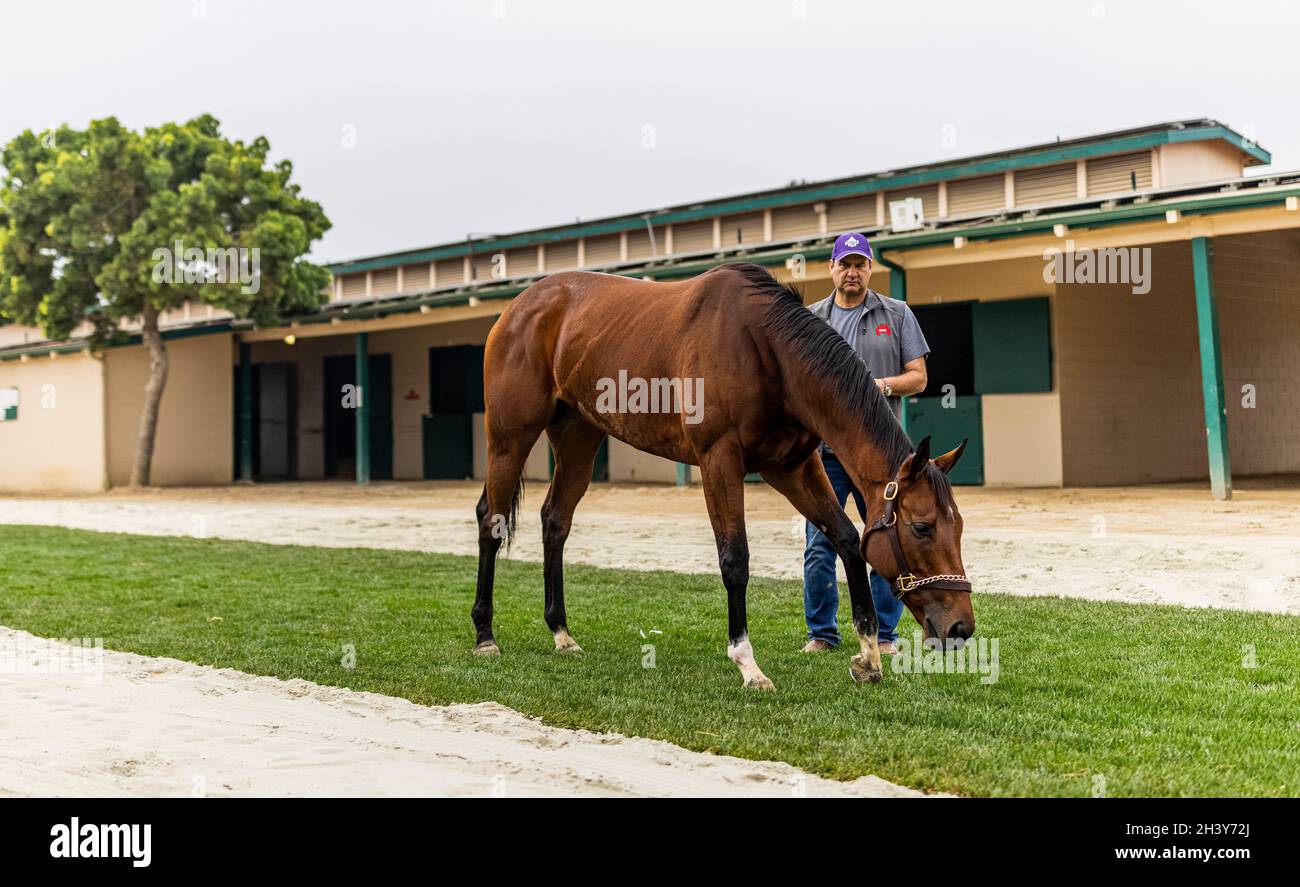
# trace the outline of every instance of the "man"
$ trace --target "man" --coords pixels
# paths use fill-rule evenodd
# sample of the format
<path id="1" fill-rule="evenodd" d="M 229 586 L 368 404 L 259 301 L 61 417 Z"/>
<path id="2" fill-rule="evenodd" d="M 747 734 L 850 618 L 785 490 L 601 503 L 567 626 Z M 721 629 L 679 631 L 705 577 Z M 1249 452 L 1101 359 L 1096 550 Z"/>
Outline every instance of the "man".
<path id="1" fill-rule="evenodd" d="M 863 361 L 897 416 L 901 417 L 901 397 L 922 392 L 927 384 L 926 358 L 930 350 L 918 322 L 905 302 L 880 295 L 868 288 L 873 264 L 872 252 L 866 237 L 854 231 L 837 237 L 830 261 L 830 273 L 835 289 L 829 297 L 808 307 L 812 312 L 831 325 Z M 805 614 L 809 640 L 803 651 L 816 653 L 839 645 L 836 552 L 830 540 L 812 524 L 807 522 L 804 564 Z M 897 626 L 905 607 L 893 595 L 890 583 L 872 570 L 869 583 L 880 623 L 878 639 L 882 655 L 896 654 Z M 842 508 L 851 494 L 864 523 L 868 517 L 864 499 L 833 452 L 823 442 L 821 452 L 825 470 Z"/>

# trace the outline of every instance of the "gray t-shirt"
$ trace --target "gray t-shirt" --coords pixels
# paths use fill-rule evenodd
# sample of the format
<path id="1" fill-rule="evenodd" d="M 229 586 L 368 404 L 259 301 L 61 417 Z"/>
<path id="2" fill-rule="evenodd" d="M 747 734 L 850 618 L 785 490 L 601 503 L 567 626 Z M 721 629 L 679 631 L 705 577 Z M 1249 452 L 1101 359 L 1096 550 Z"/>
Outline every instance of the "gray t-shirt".
<path id="1" fill-rule="evenodd" d="M 830 325 L 847 341 L 875 378 L 882 378 L 901 374 L 906 363 L 929 354 L 930 349 L 915 317 L 906 303 L 870 291 L 858 309 L 843 309 L 835 304 L 835 294 L 808 307 L 812 312 Z M 901 399 L 896 396 L 888 398 L 896 416 L 901 415 Z"/>
<path id="2" fill-rule="evenodd" d="M 853 308 L 846 309 L 832 303 L 828 322 L 845 341 L 857 352 L 859 345 L 861 319 L 866 301 L 865 299 Z"/>
<path id="3" fill-rule="evenodd" d="M 853 309 L 844 309 L 835 304 L 835 294 L 809 307 L 812 312 L 830 325 L 850 346 L 877 379 L 901 374 L 905 364 L 919 357 L 927 356 L 930 350 L 919 324 L 906 303 L 869 291 L 862 304 Z M 901 398 L 895 396 L 888 399 L 896 417 L 901 416 Z M 830 453 L 830 448 L 823 443 L 824 450 Z"/>

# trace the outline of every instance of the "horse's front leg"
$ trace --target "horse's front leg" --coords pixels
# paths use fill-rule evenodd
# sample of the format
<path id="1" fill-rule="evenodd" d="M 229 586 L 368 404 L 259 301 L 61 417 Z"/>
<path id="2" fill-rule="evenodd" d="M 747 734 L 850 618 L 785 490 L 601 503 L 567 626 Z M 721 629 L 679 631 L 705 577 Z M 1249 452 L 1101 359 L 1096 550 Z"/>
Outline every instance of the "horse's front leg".
<path id="1" fill-rule="evenodd" d="M 743 455 L 739 443 L 734 437 L 727 437 L 714 443 L 701 457 L 700 464 L 705 497 L 717 544 L 721 574 L 728 596 L 728 657 L 740 669 L 745 687 L 770 691 L 776 688 L 756 664 L 747 628 L 746 595 L 749 572 L 749 556 L 744 516 L 744 472 Z"/>
<path id="2" fill-rule="evenodd" d="M 850 659 L 850 673 L 853 680 L 863 684 L 881 681 L 882 672 L 878 640 L 879 621 L 869 586 L 865 560 L 859 547 L 860 539 L 855 527 L 839 504 L 819 456 L 815 453 L 794 468 L 769 470 L 762 473 L 767 483 L 782 493 L 801 514 L 821 530 L 833 544 L 844 565 L 850 594 L 853 623 L 859 639 L 860 652 Z"/>

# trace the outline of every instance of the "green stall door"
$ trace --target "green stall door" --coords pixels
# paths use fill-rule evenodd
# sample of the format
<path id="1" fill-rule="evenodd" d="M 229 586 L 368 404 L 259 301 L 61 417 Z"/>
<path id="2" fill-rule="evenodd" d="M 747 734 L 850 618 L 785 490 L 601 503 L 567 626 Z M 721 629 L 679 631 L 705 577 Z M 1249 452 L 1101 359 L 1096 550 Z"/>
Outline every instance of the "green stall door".
<path id="1" fill-rule="evenodd" d="M 459 480 L 471 477 L 473 473 L 473 459 L 471 413 L 439 413 L 423 416 L 423 478 L 428 479 Z"/>
<path id="2" fill-rule="evenodd" d="M 324 357 L 324 438 L 325 477 L 355 479 L 357 455 L 356 421 L 360 411 L 343 403 L 343 387 L 356 383 L 356 360 L 353 354 Z M 368 359 L 369 391 L 362 394 L 369 406 L 370 446 L 369 452 L 370 480 L 391 480 L 393 476 L 393 456 L 394 436 L 393 427 L 391 354 L 370 354 Z"/>
<path id="3" fill-rule="evenodd" d="M 466 479 L 473 475 L 473 416 L 483 411 L 483 346 L 466 345 L 429 348 L 429 370 L 430 412 L 423 417 L 423 478 L 428 479 Z"/>
<path id="4" fill-rule="evenodd" d="M 955 448 L 963 438 L 968 440 L 967 449 L 950 477 L 952 483 L 960 485 L 979 485 L 984 483 L 981 397 L 977 395 L 949 397 L 914 397 L 908 399 L 909 417 L 909 435 L 915 443 L 929 434 L 931 438 L 931 456 L 936 456 Z M 945 409 L 945 399 L 953 405 Z"/>
<path id="5" fill-rule="evenodd" d="M 1049 300 L 1045 297 L 1000 301 L 978 302 L 973 306 L 972 317 L 974 356 L 974 392 L 981 394 L 1044 392 L 1052 390 Z"/>

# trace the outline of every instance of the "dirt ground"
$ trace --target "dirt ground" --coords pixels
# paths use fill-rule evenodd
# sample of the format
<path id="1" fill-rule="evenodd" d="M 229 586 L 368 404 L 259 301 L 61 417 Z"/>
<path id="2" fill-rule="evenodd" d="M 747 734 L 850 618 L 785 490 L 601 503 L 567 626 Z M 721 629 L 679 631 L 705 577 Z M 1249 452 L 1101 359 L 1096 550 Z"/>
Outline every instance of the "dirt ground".
<path id="1" fill-rule="evenodd" d="M 700 754 L 650 740 L 551 728 L 500 705 L 423 707 L 404 700 L 105 650 L 98 678 L 40 670 L 40 662 L 58 652 L 25 633 L 0 628 L 0 654 L 26 664 L 0 683 L 0 795 L 764 795 L 902 796 L 916 793 L 872 776 L 840 784 L 779 764 Z M 1077 490 L 958 490 L 958 502 L 965 519 L 964 559 L 977 590 L 1300 613 L 1300 483 L 1277 479 L 1240 484 L 1232 502 L 1215 502 L 1203 485 Z M 378 483 L 366 488 L 340 483 L 293 483 L 68 496 L 0 498 L 0 522 L 51 525 L 116 532 L 220 537 L 286 544 L 395 548 L 469 554 L 477 550 L 473 508 L 481 486 L 473 483 Z M 566 558 L 607 566 L 716 573 L 716 555 L 699 488 L 596 485 L 578 511 Z M 746 488 L 753 573 L 781 577 L 800 576 L 804 526 L 785 501 L 762 484 Z M 540 559 L 539 508 L 545 485 L 536 484 L 527 492 L 513 558 Z"/>
<path id="2" fill-rule="evenodd" d="M 467 797 L 584 796 L 906 797 L 922 794 L 869 775 L 846 783 L 818 777 L 783 763 L 756 761 L 690 751 L 663 741 L 551 727 L 494 702 L 431 707 L 387 696 L 203 667 L 173 659 L 104 651 L 100 670 L 41 669 L 42 662 L 59 660 L 61 646 L 0 627 L 0 650 L 22 649 L 26 668 L 0 682 L 0 796 L 450 796 Z"/>
<path id="3" fill-rule="evenodd" d="M 1204 483 L 1117 488 L 1012 490 L 958 488 L 957 499 L 965 521 L 963 556 L 976 590 L 1300 613 L 1300 480 L 1290 477 L 1239 481 L 1231 502 L 1214 501 Z M 412 549 L 463 554 L 476 553 L 473 508 L 482 486 L 474 482 L 377 483 L 365 488 L 339 482 L 119 491 L 88 497 L 0 497 L 0 523 L 46 524 L 120 532 L 208 536 L 291 544 Z M 699 487 L 596 484 L 578 509 L 565 560 L 626 568 L 712 573 L 717 569 L 714 544 Z M 803 522 L 781 496 L 760 483 L 747 487 L 747 517 L 753 574 L 789 578 L 802 576 Z M 546 490 L 544 482 L 528 485 L 512 558 L 541 560 L 539 509 Z"/>

